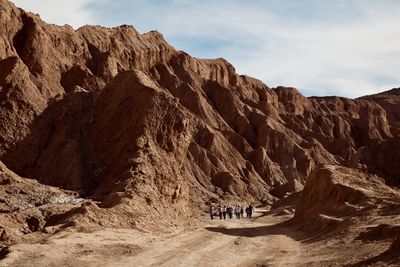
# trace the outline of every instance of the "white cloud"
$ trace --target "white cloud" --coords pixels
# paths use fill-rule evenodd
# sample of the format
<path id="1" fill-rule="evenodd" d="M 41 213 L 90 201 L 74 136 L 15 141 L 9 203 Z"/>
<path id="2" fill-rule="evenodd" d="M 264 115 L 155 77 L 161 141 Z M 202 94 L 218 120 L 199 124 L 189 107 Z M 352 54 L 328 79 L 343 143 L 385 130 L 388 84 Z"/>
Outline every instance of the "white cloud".
<path id="1" fill-rule="evenodd" d="M 76 28 L 83 25 L 88 24 L 93 24 L 95 21 L 95 14 L 88 7 L 89 4 L 97 2 L 94 0 L 69 0 L 65 1 L 45 0 L 12 0 L 17 6 L 23 8 L 24 10 L 39 14 L 43 20 L 49 23 L 52 23 L 60 25 L 68 24 Z"/>
<path id="2" fill-rule="evenodd" d="M 335 94 L 343 96 L 354 97 L 372 93 L 400 86 L 400 77 L 398 73 L 400 66 L 400 28 L 396 27 L 400 22 L 399 18 L 386 18 L 382 15 L 377 17 L 368 19 L 357 23 L 333 25 L 329 26 L 323 25 L 310 26 L 298 25 L 290 28 L 278 26 L 278 31 L 291 33 L 289 38 L 282 38 L 273 36 L 275 42 L 282 44 L 282 48 L 265 45 L 272 36 L 265 38 L 264 45 L 260 46 L 258 51 L 244 62 L 239 62 L 240 70 L 257 76 L 273 85 L 285 84 L 297 87 L 301 89 L 307 89 L 307 94 L 319 95 L 330 94 Z"/>

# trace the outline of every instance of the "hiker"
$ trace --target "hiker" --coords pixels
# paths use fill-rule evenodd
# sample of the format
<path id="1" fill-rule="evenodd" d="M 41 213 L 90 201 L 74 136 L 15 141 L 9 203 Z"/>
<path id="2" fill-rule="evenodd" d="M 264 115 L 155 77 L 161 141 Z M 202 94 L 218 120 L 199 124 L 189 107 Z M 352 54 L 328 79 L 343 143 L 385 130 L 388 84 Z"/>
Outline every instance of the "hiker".
<path id="1" fill-rule="evenodd" d="M 218 211 L 219 209 L 219 216 L 220 220 L 222 220 L 223 214 L 223 209 L 220 205 Z"/>
<path id="2" fill-rule="evenodd" d="M 212 221 L 213 219 L 213 210 L 214 212 L 213 207 L 211 204 L 209 208 L 209 212 L 211 219 Z"/>
<path id="3" fill-rule="evenodd" d="M 237 205 L 235 209 L 235 214 L 237 219 L 240 219 L 240 207 Z"/>
<path id="4" fill-rule="evenodd" d="M 244 212 L 244 210 L 242 206 L 240 208 L 240 212 L 241 218 L 243 218 Z"/>
<path id="5" fill-rule="evenodd" d="M 227 211 L 229 218 L 230 219 L 232 219 L 233 213 L 232 207 L 228 206 Z"/>
<path id="6" fill-rule="evenodd" d="M 248 208 L 248 217 L 251 219 L 253 211 L 254 211 L 254 209 L 251 204 L 250 204 Z"/>
<path id="7" fill-rule="evenodd" d="M 224 220 L 226 220 L 227 210 L 226 206 L 224 204 L 223 211 L 223 216 Z"/>

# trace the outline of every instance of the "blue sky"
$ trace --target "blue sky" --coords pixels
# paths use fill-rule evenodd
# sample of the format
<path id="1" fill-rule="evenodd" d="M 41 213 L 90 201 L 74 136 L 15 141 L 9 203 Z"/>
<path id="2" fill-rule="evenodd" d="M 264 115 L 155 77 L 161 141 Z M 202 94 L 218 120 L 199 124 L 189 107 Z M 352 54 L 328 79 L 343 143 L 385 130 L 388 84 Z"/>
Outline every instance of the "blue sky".
<path id="1" fill-rule="evenodd" d="M 297 87 L 304 95 L 334 95 L 354 97 L 370 94 L 400 86 L 400 1 L 394 0 L 263 0 L 229 0 L 207 0 L 199 1 L 177 0 L 71 0 L 65 1 L 43 0 L 15 0 L 16 5 L 32 12 L 39 13 L 44 20 L 60 25 L 69 24 L 76 28 L 85 24 L 98 24 L 111 27 L 123 24 L 132 24 L 140 33 L 156 29 L 177 49 L 185 51 L 196 57 L 205 58 L 224 57 L 234 65 L 238 73 L 245 74 L 261 79 L 271 88 L 280 85 Z"/>

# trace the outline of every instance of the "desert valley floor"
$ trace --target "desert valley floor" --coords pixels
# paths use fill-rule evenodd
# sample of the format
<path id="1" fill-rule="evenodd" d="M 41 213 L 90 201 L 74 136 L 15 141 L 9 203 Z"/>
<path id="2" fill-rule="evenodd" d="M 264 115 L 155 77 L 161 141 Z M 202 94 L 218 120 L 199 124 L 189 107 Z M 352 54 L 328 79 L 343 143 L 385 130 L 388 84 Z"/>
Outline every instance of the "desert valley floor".
<path id="1" fill-rule="evenodd" d="M 188 224 L 185 231 L 181 229 L 167 233 L 158 233 L 128 229 L 106 229 L 84 228 L 77 232 L 73 231 L 63 231 L 37 244 L 22 244 L 14 246 L 6 260 L 0 262 L 0 266 L 97 266 L 246 266 L 341 266 L 345 265 L 354 266 L 365 266 L 367 262 L 376 266 L 386 266 L 387 263 L 381 263 L 367 260 L 374 256 L 381 256 L 379 251 L 387 249 L 391 244 L 374 243 L 366 244 L 360 241 L 356 243 L 347 235 L 342 237 L 338 235 L 332 238 L 321 238 L 317 235 L 307 237 L 303 232 L 290 225 L 290 215 L 277 216 L 265 210 L 257 209 L 253 219 L 244 218 L 239 220 L 234 218 L 226 221 L 217 219 L 211 221 L 205 214 L 198 223 Z"/>

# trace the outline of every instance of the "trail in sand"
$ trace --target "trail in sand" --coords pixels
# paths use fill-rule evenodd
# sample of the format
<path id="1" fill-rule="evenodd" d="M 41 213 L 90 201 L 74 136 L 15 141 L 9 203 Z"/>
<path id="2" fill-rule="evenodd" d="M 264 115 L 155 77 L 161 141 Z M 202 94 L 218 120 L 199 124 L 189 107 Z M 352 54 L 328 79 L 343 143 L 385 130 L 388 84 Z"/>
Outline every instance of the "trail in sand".
<path id="1" fill-rule="evenodd" d="M 264 216 L 259 212 L 256 218 L 251 220 L 247 219 L 215 220 L 210 221 L 207 227 L 201 228 L 196 230 L 177 233 L 171 235 L 158 237 L 148 233 L 141 233 L 131 230 L 116 230 L 110 229 L 87 233 L 67 233 L 55 235 L 46 242 L 41 244 L 23 244 L 12 247 L 12 252 L 4 261 L 0 262 L 0 266 L 138 266 L 264 266 L 292 266 L 300 261 L 302 255 L 301 243 L 296 240 L 296 233 L 291 230 L 278 225 L 272 216 Z"/>

